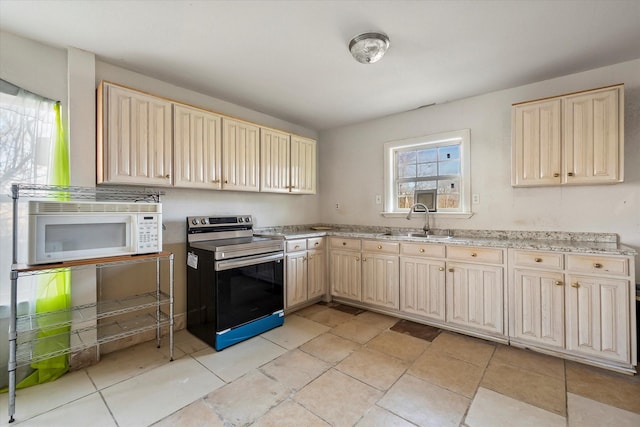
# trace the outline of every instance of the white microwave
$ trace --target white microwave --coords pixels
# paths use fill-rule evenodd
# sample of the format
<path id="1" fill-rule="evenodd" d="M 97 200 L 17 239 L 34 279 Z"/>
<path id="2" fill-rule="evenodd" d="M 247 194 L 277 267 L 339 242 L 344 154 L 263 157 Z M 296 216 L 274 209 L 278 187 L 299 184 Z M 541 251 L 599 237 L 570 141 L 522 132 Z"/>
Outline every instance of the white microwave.
<path id="1" fill-rule="evenodd" d="M 92 201 L 88 202 L 78 201 L 29 201 L 29 239 L 28 264 L 32 265 L 102 257 L 162 252 L 162 208 L 160 203 L 111 202 Z"/>

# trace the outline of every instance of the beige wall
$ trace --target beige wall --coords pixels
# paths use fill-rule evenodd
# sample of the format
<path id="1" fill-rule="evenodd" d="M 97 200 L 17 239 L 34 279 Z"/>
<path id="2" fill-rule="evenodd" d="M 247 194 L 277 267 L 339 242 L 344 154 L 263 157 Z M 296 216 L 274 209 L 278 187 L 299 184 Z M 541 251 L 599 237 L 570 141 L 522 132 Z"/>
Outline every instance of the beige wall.
<path id="1" fill-rule="evenodd" d="M 375 195 L 383 194 L 383 146 L 385 142 L 469 128 L 471 132 L 471 192 L 480 195 L 480 204 L 471 206 L 475 215 L 468 219 L 434 219 L 437 228 L 512 230 L 538 230 L 584 232 L 610 232 L 619 234 L 621 242 L 640 251 L 640 59 L 559 78 L 403 113 L 359 124 L 321 132 L 319 147 L 321 164 L 331 164 L 333 168 L 321 170 L 320 183 L 322 190 L 322 220 L 331 223 L 402 227 L 411 224 L 404 219 L 391 219 L 380 216 L 382 205 L 375 205 Z M 613 185 L 533 188 L 514 188 L 510 186 L 511 120 L 511 104 L 518 102 L 609 85 L 625 83 L 625 183 Z M 636 281 L 640 282 L 640 257 L 636 257 Z M 334 209 L 338 201 L 341 209 Z"/>

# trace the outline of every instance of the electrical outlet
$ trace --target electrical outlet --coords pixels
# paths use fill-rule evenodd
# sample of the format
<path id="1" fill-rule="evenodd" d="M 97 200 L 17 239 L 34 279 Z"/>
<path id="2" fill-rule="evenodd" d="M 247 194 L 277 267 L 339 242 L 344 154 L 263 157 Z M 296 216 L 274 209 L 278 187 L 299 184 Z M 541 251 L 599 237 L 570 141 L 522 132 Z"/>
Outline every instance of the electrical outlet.
<path id="1" fill-rule="evenodd" d="M 480 198 L 479 194 L 473 194 L 472 197 L 472 204 L 480 204 Z"/>
<path id="2" fill-rule="evenodd" d="M 375 203 L 378 205 L 382 204 L 382 196 L 380 195 L 376 195 L 375 198 Z"/>

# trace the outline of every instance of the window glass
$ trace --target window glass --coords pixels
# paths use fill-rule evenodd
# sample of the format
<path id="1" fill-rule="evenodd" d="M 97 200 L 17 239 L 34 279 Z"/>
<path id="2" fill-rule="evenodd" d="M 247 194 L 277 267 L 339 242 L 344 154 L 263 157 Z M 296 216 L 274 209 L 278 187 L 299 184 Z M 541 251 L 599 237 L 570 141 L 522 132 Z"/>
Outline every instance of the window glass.
<path id="1" fill-rule="evenodd" d="M 469 130 L 464 130 L 394 142 L 386 143 L 385 148 L 385 162 L 385 188 L 386 212 L 406 212 L 415 202 L 415 192 L 423 190 L 436 190 L 436 212 L 468 212 L 470 179 L 468 169 L 470 162 L 465 156 L 469 151 L 470 134 Z"/>

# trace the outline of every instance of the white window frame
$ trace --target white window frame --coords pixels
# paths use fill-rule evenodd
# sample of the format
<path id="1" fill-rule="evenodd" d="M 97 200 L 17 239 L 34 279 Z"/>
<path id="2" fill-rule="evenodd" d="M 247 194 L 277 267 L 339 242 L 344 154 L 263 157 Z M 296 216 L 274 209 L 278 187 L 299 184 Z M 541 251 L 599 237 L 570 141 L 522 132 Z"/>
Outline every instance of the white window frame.
<path id="1" fill-rule="evenodd" d="M 446 132 L 407 139 L 388 142 L 384 144 L 384 211 L 382 215 L 386 217 L 404 217 L 410 209 L 404 208 L 399 208 L 395 206 L 397 186 L 395 181 L 396 177 L 394 155 L 395 151 L 423 147 L 446 145 L 456 141 L 460 141 L 460 158 L 461 164 L 460 177 L 460 209 L 456 211 L 438 211 L 429 214 L 440 217 L 467 218 L 472 217 L 471 204 L 471 183 L 470 150 L 470 128 L 456 131 Z"/>

